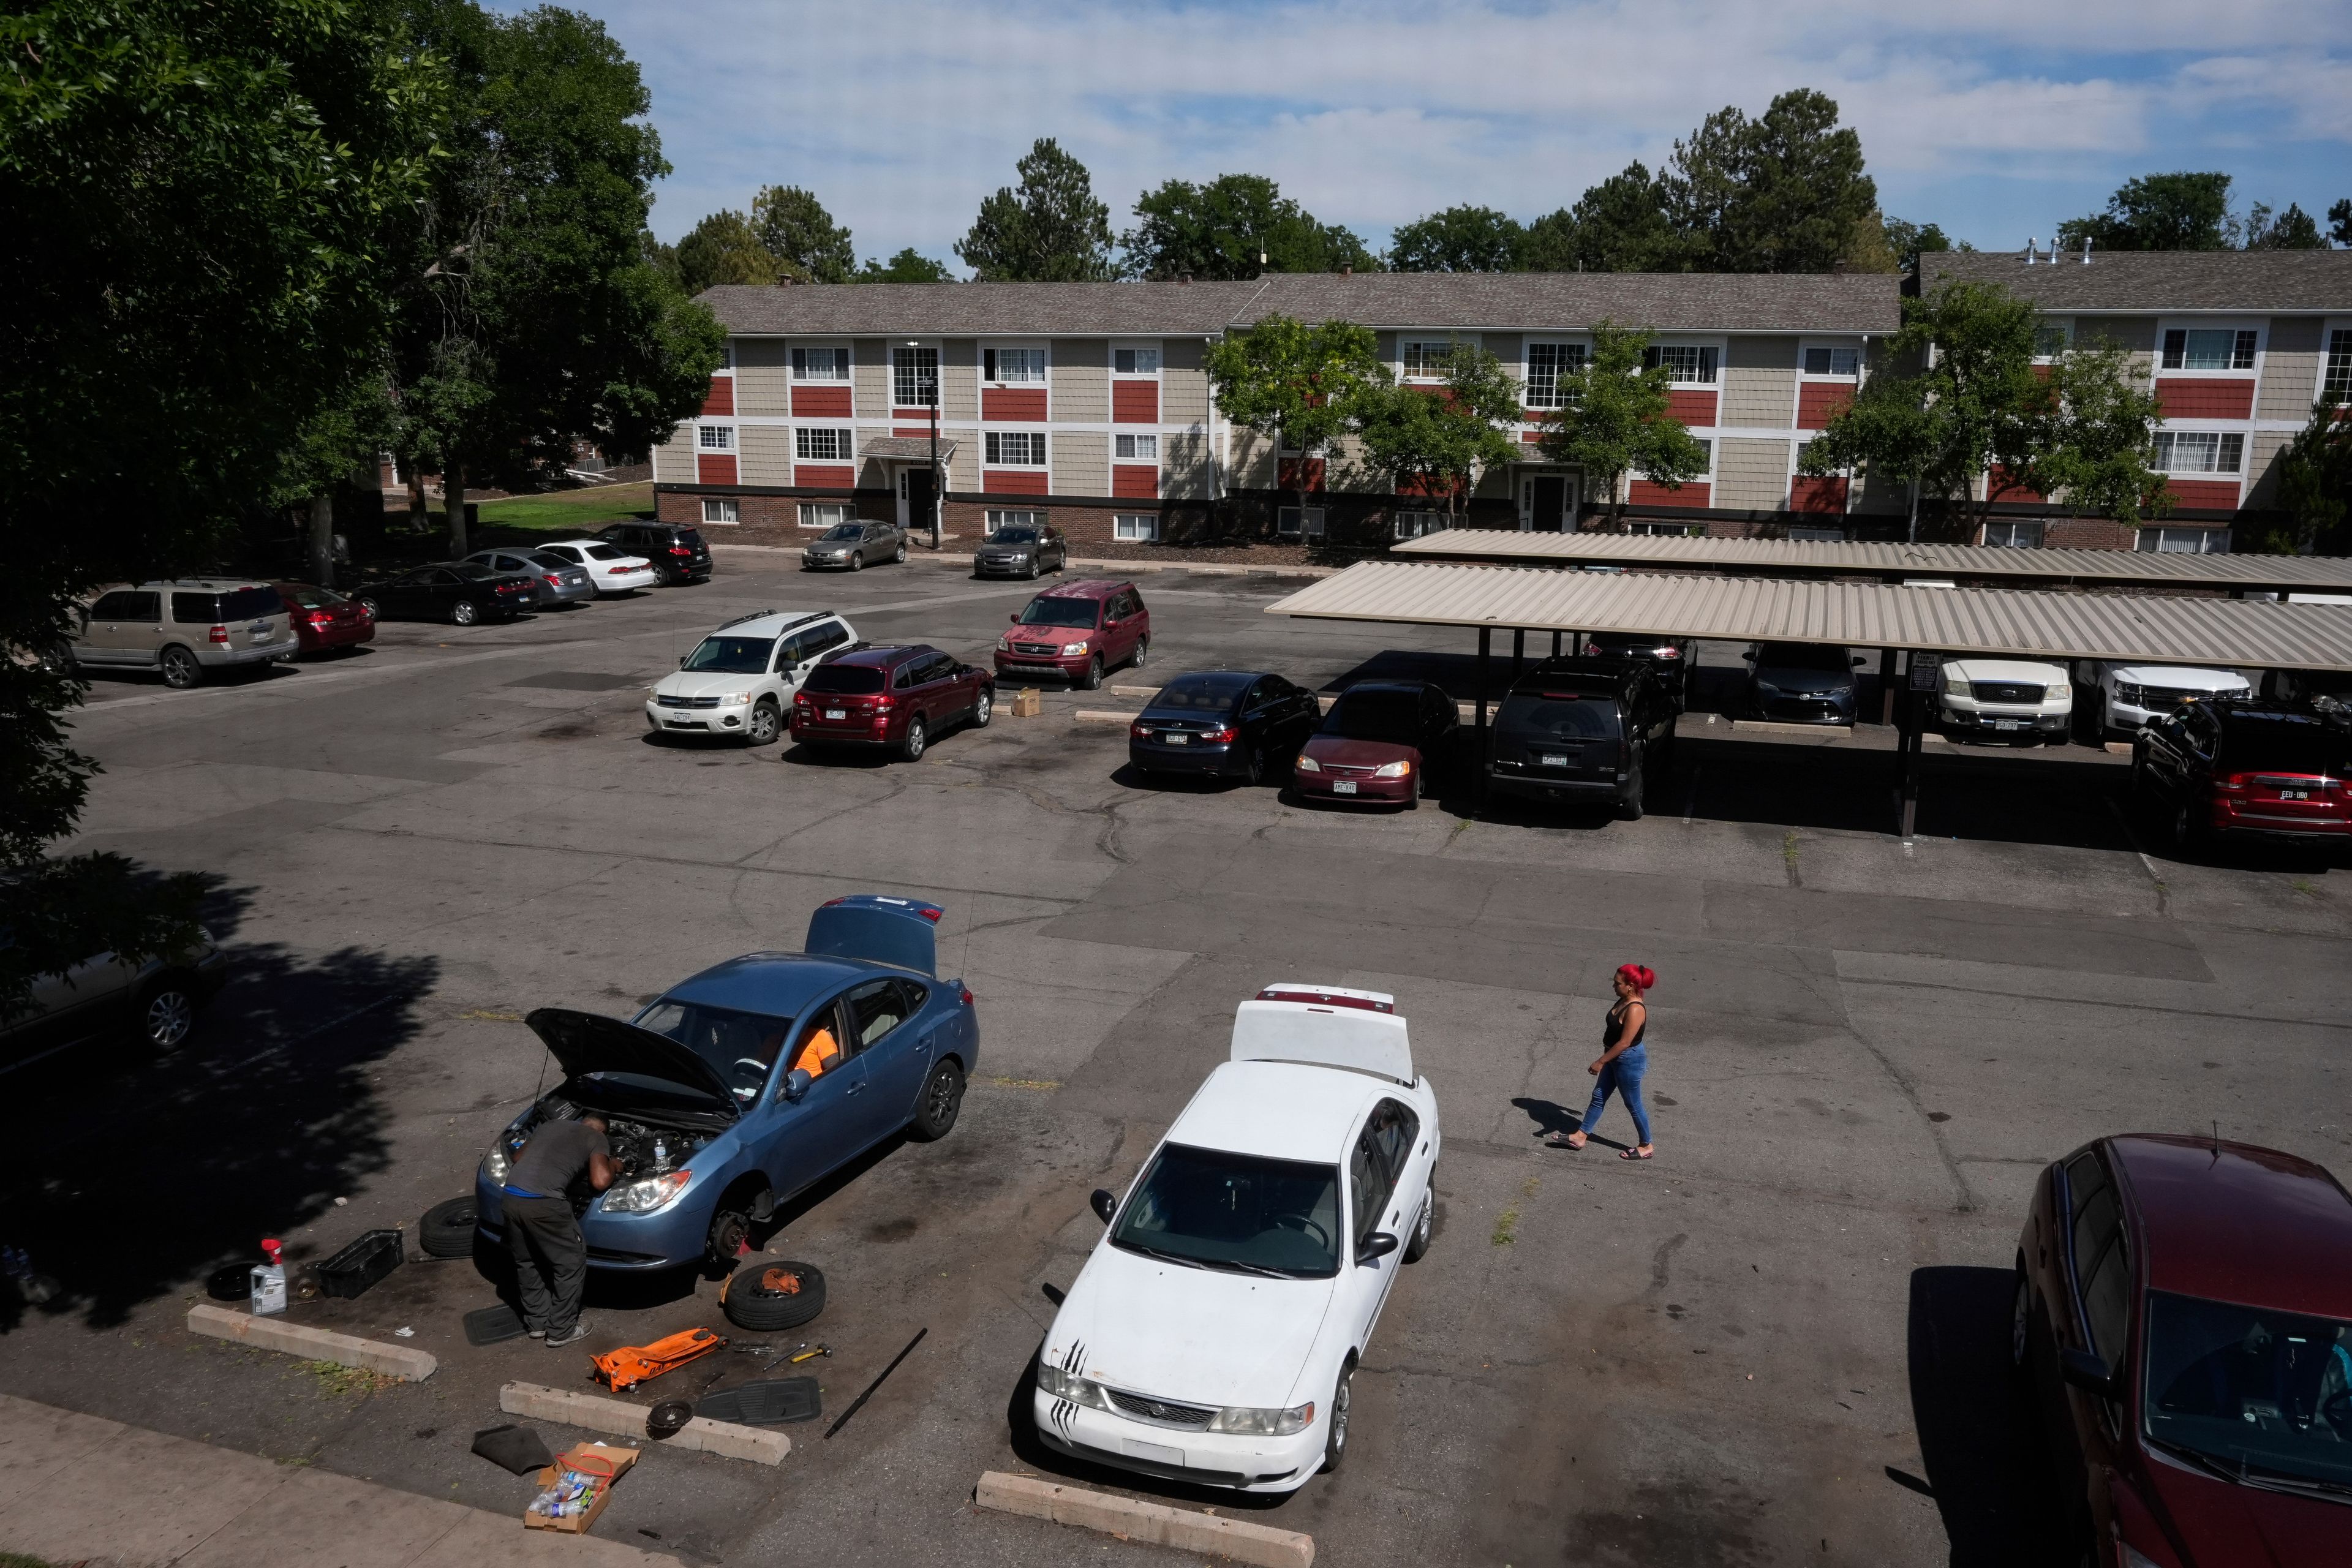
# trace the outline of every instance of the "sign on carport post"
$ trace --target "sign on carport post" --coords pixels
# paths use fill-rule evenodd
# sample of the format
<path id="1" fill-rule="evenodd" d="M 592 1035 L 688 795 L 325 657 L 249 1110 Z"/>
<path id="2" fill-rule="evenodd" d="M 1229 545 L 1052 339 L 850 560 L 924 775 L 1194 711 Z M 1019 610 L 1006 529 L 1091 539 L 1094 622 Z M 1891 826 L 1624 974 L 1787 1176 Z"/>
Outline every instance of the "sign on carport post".
<path id="1" fill-rule="evenodd" d="M 1938 690 L 1944 656 L 1940 653 L 1915 651 L 1909 655 L 1908 693 L 1909 722 L 1899 737 L 1902 757 L 1900 796 L 1900 835 L 1906 844 L 1913 838 L 1918 792 L 1919 758 L 1923 744 L 1924 729 L 1932 710 L 1932 694 Z"/>
<path id="2" fill-rule="evenodd" d="M 1940 683 L 1940 668 L 1944 656 L 1935 652 L 1914 652 L 1910 658 L 1908 687 L 1912 692 L 1935 692 Z"/>

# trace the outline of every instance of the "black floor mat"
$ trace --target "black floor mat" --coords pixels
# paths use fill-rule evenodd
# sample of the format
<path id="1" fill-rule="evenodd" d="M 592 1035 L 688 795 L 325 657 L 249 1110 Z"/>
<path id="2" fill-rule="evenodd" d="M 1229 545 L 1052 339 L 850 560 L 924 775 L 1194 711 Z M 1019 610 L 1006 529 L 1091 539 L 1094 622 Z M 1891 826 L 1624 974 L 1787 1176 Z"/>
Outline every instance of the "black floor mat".
<path id="1" fill-rule="evenodd" d="M 525 1325 L 513 1308 L 502 1303 L 466 1313 L 462 1321 L 468 1343 L 477 1346 L 486 1346 L 520 1336 L 526 1331 Z"/>
<path id="2" fill-rule="evenodd" d="M 817 1379 L 804 1376 L 751 1382 L 709 1394 L 697 1401 L 694 1411 L 698 1417 L 755 1426 L 793 1423 L 816 1419 L 821 1414 L 821 1396 Z"/>
<path id="3" fill-rule="evenodd" d="M 517 1475 L 530 1474 L 555 1462 L 542 1440 L 533 1428 L 510 1424 L 480 1430 L 476 1434 L 472 1451 Z"/>

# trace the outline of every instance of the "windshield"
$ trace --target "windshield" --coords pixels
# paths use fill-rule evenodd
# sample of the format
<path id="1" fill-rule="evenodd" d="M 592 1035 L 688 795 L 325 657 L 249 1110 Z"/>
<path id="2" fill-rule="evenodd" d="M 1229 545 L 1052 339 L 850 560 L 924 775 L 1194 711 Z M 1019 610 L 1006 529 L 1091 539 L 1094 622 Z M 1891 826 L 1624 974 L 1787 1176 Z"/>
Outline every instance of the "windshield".
<path id="1" fill-rule="evenodd" d="M 1020 612 L 1019 625 L 1090 628 L 1095 626 L 1097 601 L 1080 598 L 1039 596 L 1031 600 Z"/>
<path id="2" fill-rule="evenodd" d="M 1559 741 L 1614 740 L 1622 733 L 1618 703 L 1612 698 L 1548 692 L 1539 694 L 1516 693 L 1507 697 L 1496 715 L 1497 728 Z"/>
<path id="3" fill-rule="evenodd" d="M 685 1044 L 713 1068 L 729 1086 L 738 1100 L 747 1103 L 758 1098 L 790 1031 L 792 1020 L 788 1017 L 719 1008 L 664 999 L 648 1006 L 632 1021 L 639 1027 Z"/>
<path id="4" fill-rule="evenodd" d="M 2352 1323 L 2153 1291 L 2147 1295 L 2145 1431 L 2153 1443 L 2215 1461 L 2249 1485 L 2286 1480 L 2320 1483 L 2352 1493 Z"/>
<path id="5" fill-rule="evenodd" d="M 1171 1143 L 1162 1148 L 1136 1187 L 1110 1238 L 1125 1250 L 1169 1256 L 1185 1263 L 1240 1272 L 1269 1271 L 1293 1278 L 1329 1278 L 1338 1271 L 1340 1226 L 1338 1170 L 1335 1166 L 1280 1161 Z"/>
<path id="6" fill-rule="evenodd" d="M 857 665 L 823 664 L 811 672 L 804 682 L 803 690 L 814 693 L 867 694 L 882 691 L 885 671 L 877 668 Z"/>
<path id="7" fill-rule="evenodd" d="M 1354 740 L 1412 746 L 1419 744 L 1419 716 L 1421 701 L 1419 691 L 1395 689 L 1373 691 L 1352 690 L 1342 695 L 1326 717 L 1320 733 Z"/>
<path id="8" fill-rule="evenodd" d="M 825 541 L 856 541 L 863 537 L 863 527 L 850 522 L 834 526 L 819 537 Z"/>
<path id="9" fill-rule="evenodd" d="M 996 544 L 1021 544 L 1036 542 L 1038 538 L 1037 530 L 1025 527 L 1007 527 L 999 530 L 990 537 L 989 542 Z"/>
<path id="10" fill-rule="evenodd" d="M 680 668 L 684 671 L 748 674 L 765 674 L 776 639 L 766 637 L 714 636 L 706 638 L 691 651 Z"/>
<path id="11" fill-rule="evenodd" d="M 2285 773 L 2342 775 L 2346 771 L 2347 738 L 2342 729 L 2299 715 L 2247 713 L 2231 716 L 2225 723 L 2221 762 L 2230 771 L 2274 772 Z"/>
<path id="12" fill-rule="evenodd" d="M 1847 652 L 1842 647 L 1820 645 L 1783 644 L 1765 644 L 1759 649 L 1758 668 L 1782 670 L 1811 670 L 1850 672 L 1852 666 Z"/>
<path id="13" fill-rule="evenodd" d="M 1246 674 L 1210 675 L 1186 676 L 1170 683 L 1152 698 L 1149 706 L 1159 709 L 1190 709 L 1222 714 L 1232 710 L 1249 688 L 1254 677 Z"/>
<path id="14" fill-rule="evenodd" d="M 1613 634 L 1596 633 L 1587 635 L 1587 648 L 1594 653 L 1651 658 L 1679 658 L 1679 648 L 1670 641 L 1654 636 L 1641 634 Z"/>

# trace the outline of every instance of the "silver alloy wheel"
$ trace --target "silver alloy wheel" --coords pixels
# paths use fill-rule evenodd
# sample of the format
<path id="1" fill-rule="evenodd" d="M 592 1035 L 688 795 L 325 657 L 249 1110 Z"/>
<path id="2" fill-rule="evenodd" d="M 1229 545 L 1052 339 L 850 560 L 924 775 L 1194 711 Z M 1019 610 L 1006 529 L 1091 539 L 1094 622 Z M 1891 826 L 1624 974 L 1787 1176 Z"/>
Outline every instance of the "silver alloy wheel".
<path id="1" fill-rule="evenodd" d="M 357 601 L 372 618 L 380 618 L 380 613 L 377 602 L 371 597 L 362 597 Z"/>
<path id="2" fill-rule="evenodd" d="M 902 754 L 905 760 L 910 762 L 918 760 L 926 749 L 927 740 L 924 721 L 919 715 L 911 719 L 902 744 Z"/>
<path id="3" fill-rule="evenodd" d="M 2012 1311 L 2011 1341 L 2011 1349 L 2012 1368 L 2022 1371 L 2027 1364 L 2031 1316 L 2031 1287 L 2027 1276 L 2021 1268 L 2017 1275 Z"/>
<path id="4" fill-rule="evenodd" d="M 862 571 L 863 563 L 862 552 L 854 552 L 848 557 L 847 569 L 853 572 Z"/>
<path id="5" fill-rule="evenodd" d="M 1332 1398 L 1331 1426 L 1327 1468 L 1336 1466 L 1345 1453 L 1351 1401 L 1351 1384 L 1354 1368 L 1351 1364 L 1342 1372 Z"/>
<path id="6" fill-rule="evenodd" d="M 473 626 L 478 618 L 478 612 L 475 605 L 469 600 L 460 600 L 452 606 L 450 616 L 453 624 L 461 626 Z"/>
<path id="7" fill-rule="evenodd" d="M 1416 1227 L 1414 1245 L 1416 1251 L 1425 1253 L 1432 1238 L 1433 1225 L 1433 1194 L 1425 1194 L 1424 1202 Z"/>
<path id="8" fill-rule="evenodd" d="M 1144 668 L 1147 661 L 1150 641 L 1148 635 L 1138 640 L 1129 662 L 1130 668 L 1140 669 Z"/>
<path id="9" fill-rule="evenodd" d="M 986 727 L 992 717 L 992 691 L 984 687 L 979 694 L 974 706 L 971 721 L 974 727 Z"/>
<path id="10" fill-rule="evenodd" d="M 950 1123 L 956 1110 L 955 1080 L 951 1073 L 940 1069 L 933 1074 L 926 1104 L 926 1119 L 934 1127 Z"/>
<path id="11" fill-rule="evenodd" d="M 194 1026 L 195 1012 L 194 1000 L 185 991 L 174 986 L 167 986 L 154 993 L 147 1002 L 142 1017 L 142 1030 L 149 1044 L 159 1051 L 174 1049 L 184 1041 Z"/>
<path id="12" fill-rule="evenodd" d="M 894 558 L 896 563 L 903 563 L 908 559 L 908 547 L 903 540 L 898 544 Z"/>
<path id="13" fill-rule="evenodd" d="M 752 745 L 765 745 L 776 740 L 780 731 L 780 712 L 773 703 L 763 700 L 755 706 L 750 717 L 747 728 L 747 738 Z"/>
<path id="14" fill-rule="evenodd" d="M 163 675 L 167 686 L 176 689 L 187 689 L 198 686 L 203 679 L 202 668 L 193 654 L 184 648 L 173 647 L 163 650 L 160 659 Z"/>

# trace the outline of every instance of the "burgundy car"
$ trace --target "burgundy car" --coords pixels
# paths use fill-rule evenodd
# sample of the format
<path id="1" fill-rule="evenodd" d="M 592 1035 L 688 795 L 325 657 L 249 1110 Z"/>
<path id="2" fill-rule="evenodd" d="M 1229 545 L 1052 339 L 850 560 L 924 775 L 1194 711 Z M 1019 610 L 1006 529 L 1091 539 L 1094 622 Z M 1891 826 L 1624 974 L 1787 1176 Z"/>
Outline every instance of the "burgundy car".
<path id="1" fill-rule="evenodd" d="M 376 619 L 365 605 L 317 585 L 296 582 L 279 582 L 273 584 L 288 609 L 300 655 L 310 655 L 359 645 L 373 640 Z"/>
<path id="2" fill-rule="evenodd" d="M 2279 1151 L 2199 1137 L 2130 1135 L 2101 1139 L 2042 1173 L 2018 1254 L 2011 1352 L 2053 1435 L 2082 1561 L 2108 1568 L 2307 1568 L 2352 1561 L 2352 1197 L 2324 1167 Z"/>
<path id="3" fill-rule="evenodd" d="M 1413 681 L 1364 681 L 1343 691 L 1300 752 L 1294 766 L 1292 787 L 1297 795 L 1314 800 L 1390 803 L 1410 810 L 1418 805 L 1430 772 L 1451 763 L 1459 727 L 1457 704 L 1434 684 Z"/>
<path id="4" fill-rule="evenodd" d="M 999 678 L 1058 677 L 1085 690 L 1099 688 L 1105 671 L 1124 662 L 1140 669 L 1147 661 L 1150 632 L 1150 615 L 1133 584 L 1104 580 L 1084 580 L 1058 584 L 1041 593 L 1011 617 L 1014 628 L 1001 639 L 994 653 L 994 668 Z"/>
<path id="5" fill-rule="evenodd" d="M 793 741 L 804 744 L 889 748 L 906 762 L 919 759 L 933 737 L 959 721 L 984 728 L 992 715 L 994 682 L 988 674 L 926 644 L 857 647 L 825 660 L 811 670 L 795 697 L 789 727 Z"/>

